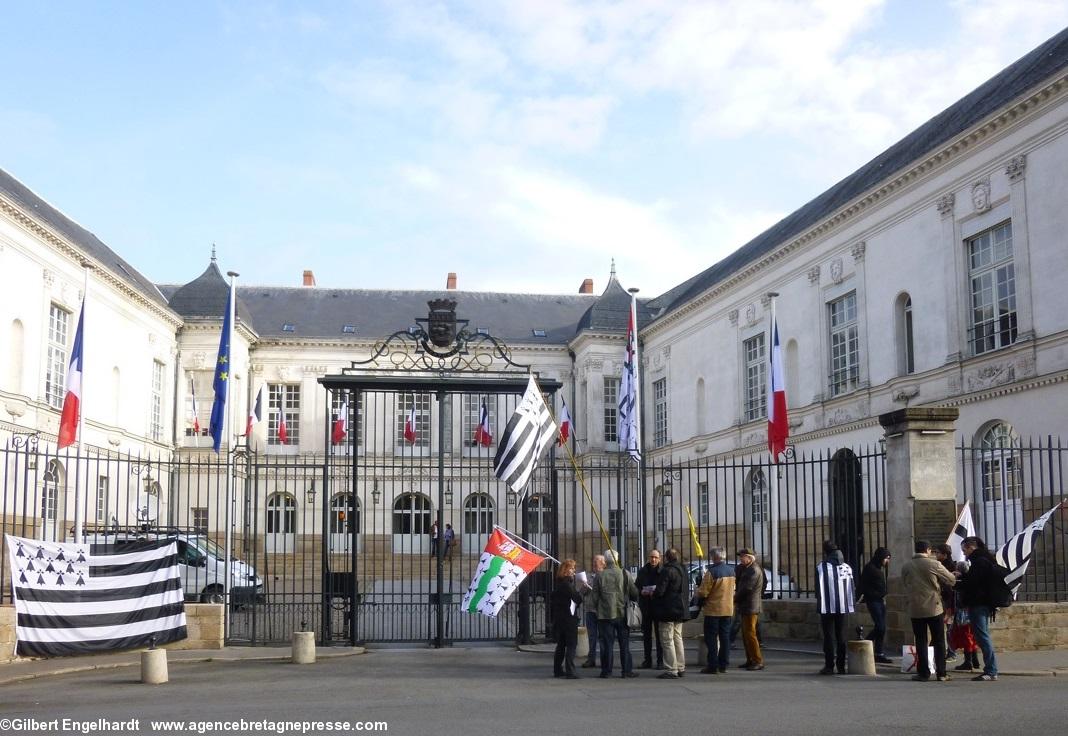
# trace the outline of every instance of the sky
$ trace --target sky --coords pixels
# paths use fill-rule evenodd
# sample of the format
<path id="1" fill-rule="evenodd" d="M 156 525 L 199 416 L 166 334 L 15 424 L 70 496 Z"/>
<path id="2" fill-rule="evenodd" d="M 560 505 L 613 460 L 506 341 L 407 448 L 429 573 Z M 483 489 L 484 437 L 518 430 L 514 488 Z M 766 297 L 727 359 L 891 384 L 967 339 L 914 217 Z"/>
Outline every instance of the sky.
<path id="1" fill-rule="evenodd" d="M 252 2 L 211 0 L 182 2 L 64 2 L 7 4 L 0 60 L 0 166 L 86 228 L 157 283 L 186 283 L 204 271 L 215 243 L 221 269 L 241 272 L 239 283 L 299 287 L 304 269 L 313 270 L 320 288 L 443 289 L 449 271 L 466 290 L 574 293 L 587 276 L 601 292 L 614 262 L 620 283 L 653 297 L 710 266 L 847 175 L 1068 24 L 1068 4 L 1060 0 L 775 0 L 594 0 Z"/>

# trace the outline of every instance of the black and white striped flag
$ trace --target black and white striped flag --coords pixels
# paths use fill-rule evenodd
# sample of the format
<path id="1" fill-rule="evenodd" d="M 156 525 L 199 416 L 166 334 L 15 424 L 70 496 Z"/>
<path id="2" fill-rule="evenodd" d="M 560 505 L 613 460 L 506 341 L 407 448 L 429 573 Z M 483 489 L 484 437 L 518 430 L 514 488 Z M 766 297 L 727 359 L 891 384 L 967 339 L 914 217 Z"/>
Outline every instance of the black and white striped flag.
<path id="1" fill-rule="evenodd" d="M 12 578 L 13 595 L 16 612 L 16 655 L 46 657 L 113 651 L 149 645 L 154 640 L 157 645 L 180 640 L 187 636 L 183 589 L 178 567 L 177 548 L 175 540 L 140 540 L 117 546 L 46 542 L 5 535 Z"/>
<path id="2" fill-rule="evenodd" d="M 495 475 L 517 493 L 521 502 L 524 495 L 523 490 L 529 478 L 545 450 L 557 436 L 557 427 L 532 375 L 523 396 L 500 438 L 494 461 Z"/>
<path id="3" fill-rule="evenodd" d="M 966 537 L 975 536 L 975 530 L 973 518 L 970 511 L 969 502 L 966 501 L 953 528 L 945 543 L 950 547 L 952 559 L 958 563 L 966 559 L 962 549 L 961 544 Z"/>
<path id="4" fill-rule="evenodd" d="M 819 614 L 840 614 L 853 613 L 855 609 L 854 604 L 855 595 L 853 573 L 852 568 L 847 564 L 839 564 L 826 560 L 817 565 L 816 571 L 817 575 L 819 599 Z"/>
<path id="5" fill-rule="evenodd" d="M 997 550 L 995 556 L 997 563 L 1009 571 L 1005 578 L 1005 582 L 1015 598 L 1029 564 L 1035 541 L 1042 532 L 1046 523 L 1055 511 L 1062 508 L 1068 508 L 1065 502 L 1054 507 L 1033 522 L 1022 531 L 1016 534 Z"/>

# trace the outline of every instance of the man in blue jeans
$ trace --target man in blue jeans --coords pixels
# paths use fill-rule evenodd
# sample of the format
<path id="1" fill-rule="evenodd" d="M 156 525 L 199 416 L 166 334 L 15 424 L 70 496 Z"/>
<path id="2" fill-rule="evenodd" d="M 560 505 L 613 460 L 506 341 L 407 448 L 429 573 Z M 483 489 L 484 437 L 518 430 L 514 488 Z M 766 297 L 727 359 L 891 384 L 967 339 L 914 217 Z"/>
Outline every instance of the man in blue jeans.
<path id="1" fill-rule="evenodd" d="M 962 541 L 961 547 L 970 565 L 968 571 L 960 575 L 957 587 L 961 594 L 962 604 L 967 606 L 971 625 L 977 643 L 983 654 L 984 664 L 983 673 L 971 679 L 975 681 L 994 681 L 998 679 L 997 663 L 989 628 L 989 623 L 994 609 L 992 598 L 996 581 L 996 560 L 980 537 L 970 536 Z"/>
<path id="2" fill-rule="evenodd" d="M 707 666 L 700 671 L 705 674 L 725 674 L 729 663 L 729 638 L 734 609 L 735 578 L 734 571 L 725 561 L 725 553 L 723 548 L 712 548 L 711 553 L 712 564 L 705 573 L 697 594 L 703 601 L 701 609 L 704 616 L 704 634 L 707 651 Z"/>
<path id="3" fill-rule="evenodd" d="M 587 658 L 581 666 L 585 668 L 597 667 L 597 654 L 599 638 L 597 611 L 593 603 L 593 586 L 597 577 L 605 569 L 605 559 L 602 555 L 598 554 L 593 556 L 590 570 L 586 571 L 586 587 L 579 586 L 583 599 L 584 620 L 587 630 L 589 649 Z"/>

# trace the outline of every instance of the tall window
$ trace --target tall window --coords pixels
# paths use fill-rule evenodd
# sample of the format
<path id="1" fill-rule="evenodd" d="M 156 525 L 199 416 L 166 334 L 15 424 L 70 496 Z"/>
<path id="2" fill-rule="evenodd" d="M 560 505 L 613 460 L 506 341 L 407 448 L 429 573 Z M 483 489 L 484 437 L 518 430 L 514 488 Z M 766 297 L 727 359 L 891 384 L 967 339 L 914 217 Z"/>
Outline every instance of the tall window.
<path id="1" fill-rule="evenodd" d="M 746 421 L 752 421 L 767 416 L 766 402 L 767 390 L 767 364 L 765 350 L 765 335 L 762 333 L 744 341 L 743 346 L 745 365 L 745 415 Z"/>
<path id="2" fill-rule="evenodd" d="M 552 532 L 552 501 L 547 495 L 537 494 L 531 496 L 527 502 L 528 524 L 528 533 L 533 534 L 544 534 Z"/>
<path id="3" fill-rule="evenodd" d="M 347 445 L 355 432 L 355 443 L 358 448 L 363 444 L 363 407 L 364 391 L 355 391 L 348 394 L 350 403 L 346 438 L 342 440 L 342 446 Z M 344 403 L 345 391 L 333 391 L 331 395 L 331 414 L 332 420 L 339 417 Z M 354 401 L 355 407 L 351 406 Z"/>
<path id="4" fill-rule="evenodd" d="M 828 304 L 830 331 L 830 392 L 833 397 L 855 389 L 859 386 L 859 345 L 856 300 L 856 292 L 850 293 Z"/>
<path id="5" fill-rule="evenodd" d="M 654 406 L 654 442 L 656 447 L 662 447 L 668 444 L 668 409 L 667 378 L 657 380 L 653 384 Z"/>
<path id="6" fill-rule="evenodd" d="M 968 250 L 971 297 L 971 314 L 970 341 L 975 355 L 1012 345 L 1017 336 L 1017 315 L 1011 222 L 1005 222 L 966 241 Z"/>
<path id="7" fill-rule="evenodd" d="M 490 433 L 494 444 L 497 440 L 496 411 L 496 402 L 484 395 L 474 394 L 463 394 L 463 412 L 462 431 L 464 447 L 478 447 L 479 443 L 475 439 L 475 434 L 480 422 L 482 404 L 485 403 Z"/>
<path id="8" fill-rule="evenodd" d="M 412 408 L 415 407 L 415 424 L 414 428 L 416 437 L 414 446 L 420 448 L 428 448 L 430 443 L 430 406 L 431 396 L 427 393 L 414 394 L 408 393 L 399 396 L 397 403 L 396 428 L 396 435 L 395 439 L 398 449 L 412 444 L 405 439 L 405 427 Z"/>
<path id="9" fill-rule="evenodd" d="M 205 507 L 191 507 L 192 526 L 195 532 L 202 534 L 206 534 L 208 530 L 208 509 Z"/>
<path id="10" fill-rule="evenodd" d="M 603 417 L 604 439 L 606 443 L 618 442 L 618 396 L 619 378 L 606 376 L 603 379 Z"/>
<path id="11" fill-rule="evenodd" d="M 698 524 L 702 526 L 707 526 L 710 522 L 710 504 L 709 487 L 707 482 L 700 482 L 697 484 L 698 496 Z"/>
<path id="12" fill-rule="evenodd" d="M 108 476 L 100 475 L 98 479 L 96 495 L 95 512 L 95 520 L 97 524 L 106 524 L 108 520 L 107 512 L 108 500 L 109 479 Z"/>
<path id="13" fill-rule="evenodd" d="M 296 502 L 293 496 L 287 493 L 275 493 L 269 497 L 267 502 L 266 533 L 271 534 L 294 534 L 296 530 Z"/>
<path id="14" fill-rule="evenodd" d="M 281 445 L 278 435 L 280 412 L 284 412 L 287 437 L 287 445 L 298 445 L 300 438 L 300 385 L 268 384 L 268 445 Z"/>
<path id="15" fill-rule="evenodd" d="M 392 533 L 396 535 L 420 535 L 429 534 L 431 525 L 431 504 L 428 497 L 420 493 L 407 493 L 398 498 L 394 505 Z"/>
<path id="16" fill-rule="evenodd" d="M 1022 465 L 1019 437 L 1011 425 L 999 422 L 990 426 L 982 436 L 980 442 L 980 465 L 983 499 L 987 502 L 1021 498 L 1023 488 Z"/>
<path id="17" fill-rule="evenodd" d="M 621 535 L 623 531 L 623 510 L 619 509 L 609 509 L 609 537 L 617 537 Z"/>
<path id="18" fill-rule="evenodd" d="M 494 505 L 490 496 L 485 493 L 473 493 L 467 497 L 464 503 L 464 512 L 463 533 L 468 534 L 488 534 L 493 531 L 494 519 Z"/>
<path id="19" fill-rule="evenodd" d="M 750 519 L 753 525 L 766 523 L 767 519 L 769 496 L 767 481 L 763 471 L 758 469 L 753 472 L 750 477 Z"/>
<path id="20" fill-rule="evenodd" d="M 67 341 L 68 343 L 69 313 L 53 303 L 50 308 L 47 347 L 47 355 L 45 385 L 45 401 L 54 408 L 61 408 L 64 400 L 66 376 L 68 362 Z"/>
<path id="21" fill-rule="evenodd" d="M 150 435 L 153 440 L 159 441 L 163 439 L 163 400 L 164 378 L 164 365 L 159 361 L 153 361 L 152 370 L 150 405 Z"/>
<path id="22" fill-rule="evenodd" d="M 912 301 L 910 296 L 903 294 L 899 318 L 900 322 L 900 356 L 902 372 L 907 375 L 915 372 Z"/>

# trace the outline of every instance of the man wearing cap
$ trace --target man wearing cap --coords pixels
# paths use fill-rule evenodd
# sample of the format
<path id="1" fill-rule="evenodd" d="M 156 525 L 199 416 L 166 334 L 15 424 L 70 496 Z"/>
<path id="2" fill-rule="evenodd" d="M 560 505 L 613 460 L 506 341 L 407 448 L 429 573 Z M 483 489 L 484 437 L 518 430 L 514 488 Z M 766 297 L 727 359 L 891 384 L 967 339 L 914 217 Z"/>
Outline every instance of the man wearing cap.
<path id="1" fill-rule="evenodd" d="M 753 550 L 746 547 L 737 551 L 738 563 L 736 570 L 735 609 L 742 623 L 742 635 L 746 656 L 746 661 L 742 668 L 752 671 L 765 669 L 759 642 L 756 633 L 756 625 L 761 609 L 764 580 L 763 570 L 756 562 L 756 556 Z"/>

